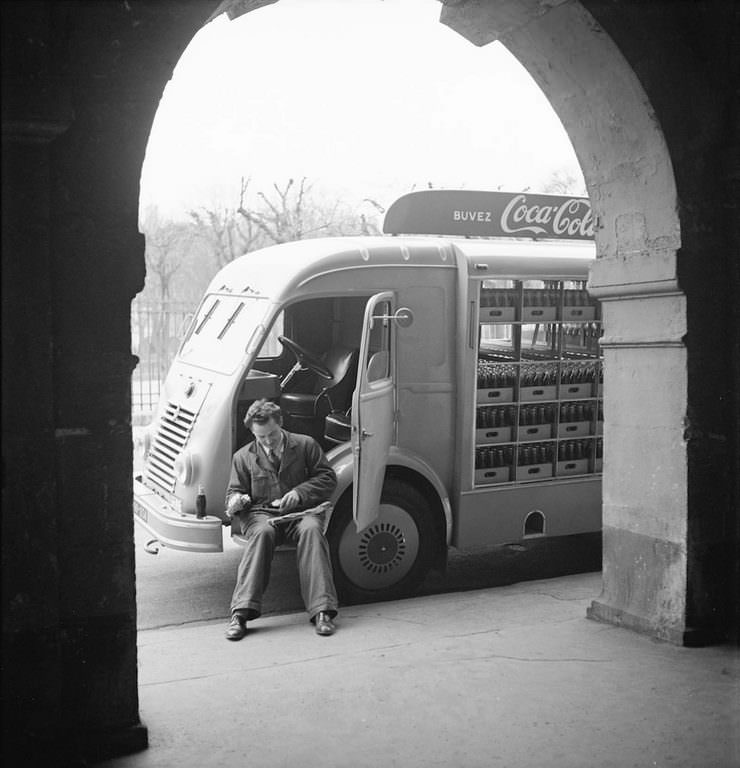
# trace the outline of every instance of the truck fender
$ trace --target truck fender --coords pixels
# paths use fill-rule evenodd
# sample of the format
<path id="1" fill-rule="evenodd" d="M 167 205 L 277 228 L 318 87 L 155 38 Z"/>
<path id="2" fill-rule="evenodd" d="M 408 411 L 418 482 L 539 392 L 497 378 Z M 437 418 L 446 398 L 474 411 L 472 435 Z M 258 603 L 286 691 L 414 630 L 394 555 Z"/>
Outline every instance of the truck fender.
<path id="1" fill-rule="evenodd" d="M 427 481 L 438 498 L 444 515 L 445 523 L 445 542 L 448 547 L 451 541 L 452 533 L 452 513 L 450 499 L 444 484 L 434 470 L 425 460 L 418 456 L 395 446 L 391 446 L 386 467 L 387 471 L 397 467 L 403 468 L 415 473 Z M 350 487 L 353 481 L 353 455 L 350 443 L 345 443 L 331 450 L 327 455 L 327 459 L 334 469 L 337 476 L 337 486 L 331 498 L 332 505 L 336 504 L 343 495 Z M 328 518 L 327 525 L 331 522 Z"/>

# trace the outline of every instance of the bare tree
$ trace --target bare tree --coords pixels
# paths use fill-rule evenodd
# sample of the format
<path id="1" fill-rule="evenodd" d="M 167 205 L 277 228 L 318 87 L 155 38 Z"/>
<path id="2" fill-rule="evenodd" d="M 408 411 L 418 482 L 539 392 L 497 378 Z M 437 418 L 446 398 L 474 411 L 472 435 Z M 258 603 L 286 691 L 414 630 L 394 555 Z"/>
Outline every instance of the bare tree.
<path id="1" fill-rule="evenodd" d="M 145 317 L 140 314 L 140 327 L 138 336 L 147 347 L 149 354 L 159 349 L 160 364 L 163 368 L 160 375 L 166 370 L 170 348 L 177 343 L 177 333 L 170 328 L 170 312 L 174 289 L 174 279 L 185 263 L 193 241 L 191 229 L 188 224 L 162 220 L 156 207 L 149 207 L 146 212 L 142 229 L 145 235 L 145 257 L 148 276 L 154 276 L 157 282 L 156 305 L 148 310 L 151 318 L 151 326 L 147 323 Z"/>
<path id="2" fill-rule="evenodd" d="M 160 301 L 164 302 L 171 298 L 171 293 L 173 278 L 180 269 L 192 244 L 192 237 L 188 227 L 184 224 L 161 219 L 157 207 L 149 207 L 146 212 L 143 227 L 146 242 L 145 253 L 147 272 L 156 276 L 159 289 L 158 293 Z"/>
<path id="3" fill-rule="evenodd" d="M 271 199 L 262 191 L 257 193 L 262 203 L 261 210 L 245 207 L 243 196 L 238 211 L 245 221 L 262 232 L 267 239 L 273 243 L 280 243 L 304 239 L 304 237 L 325 228 L 326 222 L 315 228 L 308 228 L 307 221 L 310 210 L 306 208 L 307 198 L 310 188 L 304 176 L 297 188 L 293 178 L 289 179 L 282 189 L 277 183 L 273 183 L 275 198 Z"/>
<path id="4" fill-rule="evenodd" d="M 582 182 L 566 170 L 558 169 L 553 172 L 543 186 L 542 190 L 544 193 L 564 195 L 587 196 L 587 192 Z"/>
<path id="5" fill-rule="evenodd" d="M 322 236 L 343 235 L 373 235 L 381 232 L 376 219 L 384 210 L 377 202 L 367 199 L 354 209 L 339 199 L 318 197 L 305 176 L 298 183 L 293 177 L 281 185 L 275 181 L 267 193 L 260 190 L 248 200 L 250 178 L 241 177 L 238 206 L 234 207 L 202 207 L 188 211 L 190 227 L 195 238 L 206 246 L 214 258 L 218 269 L 241 255 L 268 245 Z"/>
<path id="6" fill-rule="evenodd" d="M 373 201 L 366 200 L 376 207 L 370 216 L 336 199 L 318 199 L 305 176 L 297 183 L 292 177 L 282 186 L 275 182 L 269 195 L 261 191 L 257 193 L 259 204 L 255 207 L 246 206 L 243 194 L 237 212 L 271 243 L 280 243 L 322 236 L 353 235 L 361 234 L 365 235 L 376 234 L 380 231 L 375 219 L 379 206 Z"/>
<path id="7" fill-rule="evenodd" d="M 250 180 L 242 177 L 240 183 L 239 203 L 236 209 L 227 207 L 215 208 L 202 207 L 198 210 L 189 210 L 189 216 L 196 229 L 197 236 L 204 240 L 210 247 L 219 269 L 236 258 L 266 244 L 265 237 L 252 220 L 237 214 L 243 210 Z"/>

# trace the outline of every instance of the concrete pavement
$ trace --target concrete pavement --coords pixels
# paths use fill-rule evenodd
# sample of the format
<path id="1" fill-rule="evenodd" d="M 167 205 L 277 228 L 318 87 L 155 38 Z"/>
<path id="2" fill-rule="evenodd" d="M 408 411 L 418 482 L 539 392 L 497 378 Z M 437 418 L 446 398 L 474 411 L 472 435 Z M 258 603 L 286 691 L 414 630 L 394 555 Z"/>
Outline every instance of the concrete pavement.
<path id="1" fill-rule="evenodd" d="M 676 768 L 729 768 L 740 766 L 740 666 L 737 647 L 679 648 L 585 618 L 586 608 L 600 594 L 601 574 L 591 573 L 485 589 L 343 608 L 333 638 L 316 637 L 303 614 L 270 616 L 249 624 L 249 636 L 236 644 L 224 640 L 225 621 L 211 621 L 139 632 L 140 716 L 149 730 L 150 748 L 142 753 L 101 763 L 109 768 L 159 768 L 207 766 L 361 768 L 422 766 L 426 768 L 523 767 L 571 768 L 661 766 Z"/>

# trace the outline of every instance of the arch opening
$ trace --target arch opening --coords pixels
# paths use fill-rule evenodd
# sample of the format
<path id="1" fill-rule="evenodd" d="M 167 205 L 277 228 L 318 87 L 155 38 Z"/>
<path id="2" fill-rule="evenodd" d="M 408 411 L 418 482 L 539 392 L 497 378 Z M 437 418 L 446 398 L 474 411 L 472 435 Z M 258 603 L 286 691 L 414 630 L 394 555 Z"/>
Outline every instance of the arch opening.
<path id="1" fill-rule="evenodd" d="M 594 211 L 597 260 L 590 273 L 589 290 L 604 303 L 605 401 L 606 434 L 604 447 L 603 524 L 607 532 L 604 580 L 611 579 L 620 556 L 610 540 L 630 541 L 630 547 L 655 547 L 633 541 L 636 520 L 649 519 L 648 536 L 678 544 L 684 534 L 686 511 L 686 469 L 679 436 L 686 411 L 685 298 L 678 286 L 676 260 L 680 239 L 675 180 L 665 139 L 641 83 L 618 47 L 581 2 L 564 2 L 546 6 L 526 0 L 492 4 L 458 0 L 440 4 L 440 21 L 479 47 L 498 40 L 528 71 L 557 114 L 574 147 Z M 684 599 L 672 600 L 667 612 L 647 587 L 635 626 L 662 628 L 678 627 L 684 620 Z M 632 467 L 635 446 L 665 456 L 669 470 L 657 480 L 638 470 L 637 481 L 626 487 L 621 478 L 634 472 Z M 660 392 L 669 381 L 670 397 L 656 404 L 635 398 L 634 390 L 625 379 L 626 371 L 639 371 L 641 391 Z M 271 3 L 227 0 L 217 9 L 232 19 Z M 656 445 L 642 445 L 641 436 L 652 423 L 660 424 Z M 614 603 L 630 597 L 619 585 L 614 585 Z M 655 562 L 655 568 L 674 571 L 670 562 Z M 679 593 L 686 585 L 676 582 L 673 586 Z"/>

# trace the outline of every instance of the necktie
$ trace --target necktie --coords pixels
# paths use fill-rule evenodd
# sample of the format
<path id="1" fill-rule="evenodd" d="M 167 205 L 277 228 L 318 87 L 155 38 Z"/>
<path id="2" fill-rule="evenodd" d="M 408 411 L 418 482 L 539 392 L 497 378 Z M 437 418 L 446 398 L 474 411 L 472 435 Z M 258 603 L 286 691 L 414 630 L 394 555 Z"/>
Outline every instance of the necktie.
<path id="1" fill-rule="evenodd" d="M 278 456 L 274 452 L 270 450 L 267 455 L 270 462 L 276 471 L 278 471 L 280 464 L 280 460 Z"/>

